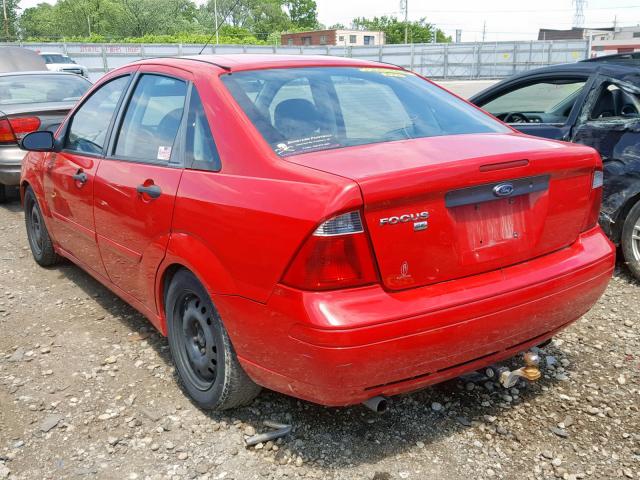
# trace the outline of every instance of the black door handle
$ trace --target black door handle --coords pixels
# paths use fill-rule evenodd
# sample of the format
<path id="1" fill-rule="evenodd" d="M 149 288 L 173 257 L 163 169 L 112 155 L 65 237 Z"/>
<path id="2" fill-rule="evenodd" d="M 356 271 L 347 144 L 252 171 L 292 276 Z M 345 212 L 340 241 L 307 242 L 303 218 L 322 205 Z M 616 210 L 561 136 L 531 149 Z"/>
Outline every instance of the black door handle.
<path id="1" fill-rule="evenodd" d="M 73 180 L 82 184 L 86 183 L 88 179 L 88 175 L 81 170 L 78 170 L 77 173 L 72 176 Z"/>
<path id="2" fill-rule="evenodd" d="M 157 198 L 161 195 L 162 191 L 159 186 L 154 184 L 148 185 L 141 184 L 136 187 L 136 191 L 140 194 L 145 194 L 153 199 Z"/>

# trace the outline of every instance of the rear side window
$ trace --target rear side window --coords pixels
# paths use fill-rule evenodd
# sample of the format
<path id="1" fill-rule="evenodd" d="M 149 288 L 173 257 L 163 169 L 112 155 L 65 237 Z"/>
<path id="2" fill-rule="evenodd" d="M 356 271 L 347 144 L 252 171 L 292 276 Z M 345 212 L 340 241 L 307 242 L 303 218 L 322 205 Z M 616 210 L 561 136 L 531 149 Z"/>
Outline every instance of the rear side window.
<path id="1" fill-rule="evenodd" d="M 186 160 L 185 165 L 193 169 L 216 171 L 220 170 L 221 164 L 219 156 L 211 130 L 200 98 L 195 88 L 193 88 L 191 93 L 187 123 Z"/>
<path id="2" fill-rule="evenodd" d="M 71 120 L 65 145 L 66 149 L 82 153 L 97 154 L 102 154 L 108 128 L 119 101 L 129 81 L 129 76 L 124 76 L 110 81 L 94 92 L 88 100 L 83 103 L 75 113 Z"/>
<path id="3" fill-rule="evenodd" d="M 145 74 L 140 77 L 128 106 L 119 130 L 115 150 L 115 156 L 133 159 L 151 163 L 168 163 L 171 157 L 173 147 L 182 119 L 187 89 L 186 82 L 173 78 L 150 74 Z"/>
<path id="4" fill-rule="evenodd" d="M 508 128 L 487 115 L 434 85 L 407 71 L 385 68 L 314 67 L 247 71 L 222 75 L 223 82 L 249 118 L 278 155 L 285 156 L 314 151 L 398 140 L 457 134 L 511 132 Z M 261 85 L 259 92 L 247 87 L 251 85 Z"/>

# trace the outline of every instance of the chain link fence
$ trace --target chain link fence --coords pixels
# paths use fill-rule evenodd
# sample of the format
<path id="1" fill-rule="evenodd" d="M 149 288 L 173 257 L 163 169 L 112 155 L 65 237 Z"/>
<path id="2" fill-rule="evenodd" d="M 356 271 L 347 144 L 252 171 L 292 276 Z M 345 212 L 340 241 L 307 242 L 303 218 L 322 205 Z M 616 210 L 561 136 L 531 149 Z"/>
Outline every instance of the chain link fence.
<path id="1" fill-rule="evenodd" d="M 205 47 L 204 54 L 234 54 L 239 53 L 300 55 L 305 54 L 342 56 L 384 62 L 404 67 L 434 79 L 448 80 L 503 78 L 522 71 L 553 64 L 575 62 L 589 57 L 590 44 L 585 40 L 535 41 L 394 45 L 368 46 L 333 46 L 311 47 L 228 45 L 212 45 Z M 203 45 L 185 44 L 110 44 L 54 43 L 22 43 L 18 45 L 37 51 L 66 53 L 77 62 L 89 68 L 91 78 L 95 80 L 108 71 L 136 60 L 153 57 L 198 55 Z"/>

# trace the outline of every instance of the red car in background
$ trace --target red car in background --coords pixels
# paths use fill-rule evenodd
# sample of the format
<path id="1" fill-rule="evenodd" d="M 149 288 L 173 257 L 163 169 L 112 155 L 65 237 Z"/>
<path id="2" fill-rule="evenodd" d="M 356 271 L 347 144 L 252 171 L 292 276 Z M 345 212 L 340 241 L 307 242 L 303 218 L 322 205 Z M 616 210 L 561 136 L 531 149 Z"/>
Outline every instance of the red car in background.
<path id="1" fill-rule="evenodd" d="M 525 136 L 421 77 L 399 68 L 365 61 L 327 57 L 240 55 L 144 60 L 110 72 L 87 93 L 56 133 L 36 132 L 24 137 L 23 148 L 33 151 L 24 160 L 21 184 L 29 242 L 36 261 L 45 267 L 55 264 L 62 255 L 80 266 L 145 315 L 168 339 L 179 377 L 197 404 L 204 408 L 229 409 L 253 400 L 261 386 L 317 403 L 339 406 L 414 390 L 503 360 L 544 342 L 589 310 L 605 289 L 614 267 L 614 248 L 597 225 L 603 169 L 598 155 L 592 148 Z"/>

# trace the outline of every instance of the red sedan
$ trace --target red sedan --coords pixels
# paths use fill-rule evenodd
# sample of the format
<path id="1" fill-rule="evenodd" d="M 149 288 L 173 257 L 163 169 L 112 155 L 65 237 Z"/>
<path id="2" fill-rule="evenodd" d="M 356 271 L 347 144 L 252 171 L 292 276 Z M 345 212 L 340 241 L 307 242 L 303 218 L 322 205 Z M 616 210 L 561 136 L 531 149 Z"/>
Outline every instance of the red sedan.
<path id="1" fill-rule="evenodd" d="M 27 151 L 21 181 L 29 243 L 38 264 L 51 267 L 62 257 L 72 260 L 145 315 L 166 336 L 182 383 L 199 406 L 224 410 L 251 402 L 262 386 L 317 403 L 339 406 L 414 390 L 504 360 L 543 342 L 587 312 L 605 290 L 614 265 L 614 248 L 597 225 L 603 169 L 598 155 L 592 148 L 525 136 L 421 77 L 399 68 L 365 61 L 327 57 L 230 55 L 144 60 L 110 72 L 87 93 L 56 132 L 32 132 L 22 142 Z"/>

